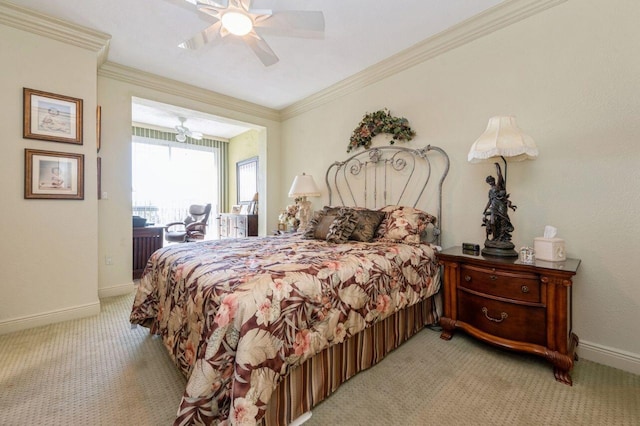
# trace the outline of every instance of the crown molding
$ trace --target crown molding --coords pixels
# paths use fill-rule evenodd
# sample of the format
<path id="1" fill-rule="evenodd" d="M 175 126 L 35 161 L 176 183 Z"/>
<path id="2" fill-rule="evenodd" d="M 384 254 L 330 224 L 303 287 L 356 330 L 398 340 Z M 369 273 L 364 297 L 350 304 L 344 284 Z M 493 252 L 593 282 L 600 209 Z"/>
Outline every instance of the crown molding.
<path id="1" fill-rule="evenodd" d="M 313 109 L 395 74 L 503 28 L 567 1 L 568 0 L 508 0 L 492 8 L 396 54 L 364 70 L 302 100 L 280 110 L 281 120 L 286 120 Z"/>
<path id="2" fill-rule="evenodd" d="M 0 0 L 0 23 L 24 31 L 39 35 L 71 45 L 92 51 L 97 53 L 98 62 L 98 66 L 105 62 L 107 57 L 111 36 L 107 34 L 85 27 L 64 21 L 27 8 L 22 7 L 6 1 Z"/>
<path id="3" fill-rule="evenodd" d="M 234 111 L 251 115 L 274 121 L 280 122 L 280 113 L 276 110 L 238 99 L 174 80 L 166 78 L 111 62 L 107 62 L 98 68 L 98 75 L 139 86 L 145 87 L 163 92 L 228 109 Z"/>

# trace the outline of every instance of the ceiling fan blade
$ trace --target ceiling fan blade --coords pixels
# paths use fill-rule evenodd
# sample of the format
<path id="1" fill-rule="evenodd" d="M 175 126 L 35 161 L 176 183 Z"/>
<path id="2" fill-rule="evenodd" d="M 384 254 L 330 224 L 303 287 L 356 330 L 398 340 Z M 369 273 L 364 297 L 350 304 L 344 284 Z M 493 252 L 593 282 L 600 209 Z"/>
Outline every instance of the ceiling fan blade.
<path id="1" fill-rule="evenodd" d="M 270 66 L 278 62 L 280 60 L 277 56 L 269 46 L 255 31 L 252 31 L 244 37 L 241 38 L 254 52 L 265 66 Z"/>
<path id="2" fill-rule="evenodd" d="M 255 24 L 256 28 L 260 28 L 260 33 L 293 37 L 312 38 L 323 38 L 325 26 L 324 15 L 322 11 L 277 11 L 273 10 L 271 16 L 264 19 L 257 20 Z"/>
<path id="3" fill-rule="evenodd" d="M 200 132 L 190 132 L 190 137 L 195 140 L 202 140 L 203 138 L 203 134 Z"/>
<path id="4" fill-rule="evenodd" d="M 251 4 L 251 0 L 231 0 L 232 6 L 248 11 L 250 8 Z"/>
<path id="5" fill-rule="evenodd" d="M 185 0 L 190 3 L 195 4 L 197 7 L 206 6 L 221 8 L 227 8 L 228 6 L 228 0 Z"/>
<path id="6" fill-rule="evenodd" d="M 178 47 L 185 49 L 195 50 L 199 48 L 212 41 L 216 40 L 220 38 L 220 29 L 223 24 L 219 21 L 204 30 L 194 36 L 194 37 L 179 44 Z"/>

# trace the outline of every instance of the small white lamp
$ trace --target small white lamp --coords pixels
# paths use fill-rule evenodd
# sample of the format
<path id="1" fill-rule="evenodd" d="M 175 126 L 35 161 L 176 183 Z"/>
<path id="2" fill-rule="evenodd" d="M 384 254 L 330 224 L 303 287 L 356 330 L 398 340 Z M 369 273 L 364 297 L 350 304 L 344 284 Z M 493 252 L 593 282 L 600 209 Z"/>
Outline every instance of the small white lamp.
<path id="1" fill-rule="evenodd" d="M 300 204 L 299 217 L 300 222 L 299 229 L 305 229 L 311 217 L 311 204 L 307 199 L 308 196 L 313 196 L 315 197 L 320 196 L 320 192 L 312 176 L 304 173 L 302 175 L 298 175 L 295 177 L 288 194 L 290 198 L 301 198 Z"/>
<path id="2" fill-rule="evenodd" d="M 505 173 L 503 178 L 499 163 L 495 163 L 497 175 L 497 180 L 490 175 L 485 179 L 491 186 L 489 193 L 489 200 L 483 213 L 483 224 L 486 228 L 487 237 L 485 241 L 485 247 L 482 251 L 483 254 L 506 257 L 517 257 L 518 255 L 511 240 L 511 233 L 514 229 L 508 217 L 509 208 L 515 211 L 516 206 L 510 203 L 509 194 L 506 190 L 507 172 L 507 157 L 512 161 L 519 161 L 538 158 L 538 150 L 535 143 L 531 137 L 525 134 L 519 129 L 513 116 L 495 116 L 490 119 L 485 131 L 473 144 L 468 155 L 468 162 L 475 163 L 500 157 L 503 161 Z"/>

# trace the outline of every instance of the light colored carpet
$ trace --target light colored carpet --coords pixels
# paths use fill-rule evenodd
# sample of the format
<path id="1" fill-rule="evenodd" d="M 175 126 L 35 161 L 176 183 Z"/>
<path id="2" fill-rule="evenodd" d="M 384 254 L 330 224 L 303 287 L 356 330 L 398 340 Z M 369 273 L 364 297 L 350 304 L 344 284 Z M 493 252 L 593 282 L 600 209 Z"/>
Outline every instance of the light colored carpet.
<path id="1" fill-rule="evenodd" d="M 555 382 L 550 365 L 536 357 L 509 353 L 480 343 L 459 332 L 449 343 L 439 339 L 439 333 L 425 329 L 390 355 L 378 365 L 358 375 L 342 386 L 337 393 L 314 409 L 312 418 L 304 426 L 331 425 L 565 425 L 640 425 L 640 377 L 584 360 L 578 361 L 573 371 L 574 387 Z M 186 381 L 171 362 L 159 339 L 143 328 L 131 329 L 128 320 L 133 295 L 102 299 L 102 313 L 96 317 L 57 324 L 0 336 L 0 425 L 171 425 Z"/>

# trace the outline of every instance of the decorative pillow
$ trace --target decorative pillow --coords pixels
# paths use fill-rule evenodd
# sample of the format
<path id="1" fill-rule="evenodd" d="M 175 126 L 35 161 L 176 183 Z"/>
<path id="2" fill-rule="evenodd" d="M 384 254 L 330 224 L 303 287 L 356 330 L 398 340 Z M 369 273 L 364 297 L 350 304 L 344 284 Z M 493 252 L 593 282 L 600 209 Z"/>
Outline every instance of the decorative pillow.
<path id="1" fill-rule="evenodd" d="M 307 239 L 326 239 L 331 225 L 334 221 L 338 215 L 338 211 L 334 214 L 328 214 L 324 208 L 321 212 L 320 210 L 309 223 L 302 236 Z"/>
<path id="2" fill-rule="evenodd" d="M 389 206 L 379 209 L 386 214 L 378 229 L 376 235 L 376 239 L 412 243 L 420 243 L 421 239 L 421 234 L 425 231 L 428 224 L 436 222 L 436 218 L 425 212 L 411 207 L 395 206 Z"/>
<path id="3" fill-rule="evenodd" d="M 321 212 L 323 212 L 326 214 L 330 214 L 335 215 L 337 216 L 342 209 L 348 208 L 350 207 L 340 206 L 324 206 Z"/>
<path id="4" fill-rule="evenodd" d="M 376 234 L 376 232 L 380 224 L 387 214 L 381 211 L 377 211 L 364 209 L 363 210 L 355 209 L 353 211 L 356 213 L 358 220 L 355 228 L 349 239 L 364 242 L 372 242 Z"/>
<path id="5" fill-rule="evenodd" d="M 326 236 L 326 241 L 334 243 L 346 243 L 354 230 L 358 221 L 358 216 L 354 210 L 347 208 L 343 208 L 330 226 L 328 234 Z"/>

